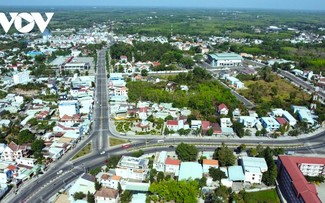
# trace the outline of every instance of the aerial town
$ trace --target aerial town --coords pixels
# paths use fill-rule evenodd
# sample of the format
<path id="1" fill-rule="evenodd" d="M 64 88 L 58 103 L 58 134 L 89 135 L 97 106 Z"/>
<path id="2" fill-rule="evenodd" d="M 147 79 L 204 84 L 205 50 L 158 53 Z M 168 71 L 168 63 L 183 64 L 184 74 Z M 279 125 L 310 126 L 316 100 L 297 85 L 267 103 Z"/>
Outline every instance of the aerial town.
<path id="1" fill-rule="evenodd" d="M 276 20 L 266 24 L 256 22 L 271 14 L 257 14 L 252 11 L 219 11 L 216 16 L 208 17 L 206 21 L 221 19 L 234 23 L 241 16 L 252 15 L 255 24 L 243 31 L 234 31 L 230 26 L 221 34 L 200 30 L 198 35 L 195 30 L 204 14 L 198 11 L 197 18 L 187 10 L 184 15 L 165 11 L 135 10 L 128 19 L 124 18 L 126 10 L 115 10 L 116 14 L 101 22 L 102 11 L 92 11 L 95 17 L 86 16 L 82 9 L 75 14 L 81 18 L 71 22 L 76 23 L 75 28 L 60 24 L 71 15 L 62 11 L 61 20 L 54 20 L 44 32 L 21 33 L 15 30 L 5 33 L 0 31 L 0 202 L 102 203 L 149 203 L 168 202 L 172 203 L 259 202 L 295 202 L 316 203 L 325 202 L 325 196 L 321 191 L 325 191 L 325 59 L 325 24 L 311 20 L 302 25 L 289 23 L 292 16 L 288 14 L 287 21 L 273 14 Z M 176 23 L 183 20 L 193 30 L 184 35 L 182 25 Z M 176 22 L 167 26 L 159 18 Z M 83 16 L 90 24 L 83 22 Z"/>

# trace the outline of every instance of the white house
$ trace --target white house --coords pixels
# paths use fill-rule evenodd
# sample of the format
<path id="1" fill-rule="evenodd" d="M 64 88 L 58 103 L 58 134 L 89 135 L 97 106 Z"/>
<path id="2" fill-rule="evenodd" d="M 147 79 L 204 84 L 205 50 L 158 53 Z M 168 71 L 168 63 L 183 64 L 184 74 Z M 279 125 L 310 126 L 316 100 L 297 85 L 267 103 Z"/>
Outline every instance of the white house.
<path id="1" fill-rule="evenodd" d="M 255 183 L 261 184 L 262 177 L 263 173 L 267 171 L 268 169 L 266 162 L 264 158 L 250 157 L 243 157 L 242 160 L 242 165 L 244 172 L 245 178 L 245 182 L 248 182 L 252 184 Z"/>
<path id="2" fill-rule="evenodd" d="M 97 190 L 94 196 L 95 196 L 95 202 L 98 203 L 118 203 L 119 201 L 119 194 L 118 190 L 109 188 L 102 187 L 98 192 Z"/>
<path id="3" fill-rule="evenodd" d="M 75 202 L 73 195 L 77 192 L 83 192 L 84 194 L 88 194 L 89 191 L 92 194 L 94 194 L 96 190 L 95 189 L 95 177 L 88 174 L 82 174 L 71 187 L 69 190 L 69 199 L 71 203 Z"/>
<path id="4" fill-rule="evenodd" d="M 201 128 L 202 122 L 201 120 L 191 120 L 191 129 L 197 129 Z"/>
<path id="5" fill-rule="evenodd" d="M 65 100 L 63 101 L 59 101 L 58 105 L 59 109 L 59 115 L 61 119 L 64 115 L 72 116 L 80 113 L 79 108 L 79 102 L 76 100 Z"/>
<path id="6" fill-rule="evenodd" d="M 102 185 L 102 186 L 115 189 L 118 189 L 118 185 L 120 182 L 122 178 L 120 176 L 108 174 L 109 173 L 99 173 L 96 177 L 98 180 Z"/>
<path id="7" fill-rule="evenodd" d="M 239 118 L 239 122 L 243 124 L 246 128 L 252 128 L 256 125 L 257 121 L 256 117 L 250 116 L 240 116 Z"/>
<path id="8" fill-rule="evenodd" d="M 7 145 L 3 152 L 1 156 L 1 159 L 7 161 L 15 161 L 15 160 L 25 156 L 28 152 L 27 147 L 27 145 L 18 145 L 12 141 L 11 143 Z"/>
<path id="9" fill-rule="evenodd" d="M 266 132 L 271 132 L 279 129 L 280 128 L 280 124 L 272 117 L 262 117 L 261 120 L 262 126 L 268 131 Z"/>
<path id="10" fill-rule="evenodd" d="M 220 118 L 220 124 L 221 128 L 228 128 L 232 126 L 232 123 L 230 118 Z"/>
<path id="11" fill-rule="evenodd" d="M 120 176 L 123 178 L 127 179 L 127 178 L 139 180 L 144 181 L 147 177 L 149 170 L 148 166 L 149 160 L 147 159 L 143 159 L 134 157 L 126 156 L 122 156 L 122 157 L 118 163 L 116 169 L 115 168 L 116 174 L 116 175 Z"/>
<path id="12" fill-rule="evenodd" d="M 165 169 L 165 163 L 167 156 L 167 151 L 162 151 L 160 152 L 156 152 L 155 157 L 153 164 L 153 168 L 157 170 L 158 171 L 159 171 L 163 172 Z"/>
<path id="13" fill-rule="evenodd" d="M 275 109 L 272 109 L 271 114 L 271 116 L 276 117 L 282 117 L 286 119 L 290 125 L 291 126 L 295 126 L 297 124 L 297 120 L 287 111 L 279 108 Z"/>
<path id="14" fill-rule="evenodd" d="M 218 168 L 219 164 L 218 165 L 218 160 L 207 159 L 203 159 L 202 165 L 203 167 L 203 173 L 209 173 L 209 169 L 212 168 Z"/>
<path id="15" fill-rule="evenodd" d="M 165 161 L 165 173 L 172 173 L 176 175 L 174 176 L 178 176 L 179 172 L 180 164 L 181 163 L 180 160 L 178 160 L 172 159 L 168 157 Z"/>
<path id="16" fill-rule="evenodd" d="M 28 71 L 22 71 L 24 72 L 19 72 L 14 74 L 13 76 L 13 80 L 14 84 L 21 84 L 28 83 L 30 81 L 29 76 L 30 72 Z"/>
<path id="17" fill-rule="evenodd" d="M 228 115 L 229 110 L 227 106 L 223 103 L 219 105 L 218 108 L 218 113 L 221 115 Z"/>
<path id="18" fill-rule="evenodd" d="M 17 164 L 30 167 L 34 167 L 37 163 L 37 161 L 35 159 L 31 158 L 26 158 L 22 157 L 20 158 L 19 158 L 15 160 Z"/>

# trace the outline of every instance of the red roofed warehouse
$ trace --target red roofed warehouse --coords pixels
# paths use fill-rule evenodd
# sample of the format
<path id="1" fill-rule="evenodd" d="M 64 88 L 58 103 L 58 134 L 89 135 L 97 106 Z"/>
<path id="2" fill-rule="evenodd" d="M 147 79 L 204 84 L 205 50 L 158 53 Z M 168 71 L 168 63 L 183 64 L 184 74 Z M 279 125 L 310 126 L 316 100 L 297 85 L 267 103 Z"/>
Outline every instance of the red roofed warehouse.
<path id="1" fill-rule="evenodd" d="M 288 156 L 279 156 L 278 163 L 278 179 L 281 191 L 288 202 L 303 203 L 321 203 L 315 185 L 308 182 L 304 176 L 306 175 L 311 176 L 317 176 L 325 174 L 325 158 L 302 157 Z"/>

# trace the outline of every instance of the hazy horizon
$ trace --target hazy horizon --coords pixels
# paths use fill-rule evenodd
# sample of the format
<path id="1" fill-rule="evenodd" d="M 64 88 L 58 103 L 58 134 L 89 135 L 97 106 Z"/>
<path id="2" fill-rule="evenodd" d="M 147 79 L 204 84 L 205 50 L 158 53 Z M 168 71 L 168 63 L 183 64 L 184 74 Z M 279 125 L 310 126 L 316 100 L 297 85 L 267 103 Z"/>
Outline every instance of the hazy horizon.
<path id="1" fill-rule="evenodd" d="M 49 0 L 48 1 L 42 0 L 35 0 L 31 1 L 21 0 L 17 0 L 13 1 L 0 1 L 0 6 L 20 7 L 29 6 L 37 7 L 51 6 L 55 7 L 62 6 L 83 6 L 98 7 L 102 6 L 121 7 L 159 7 L 190 8 L 233 9 L 264 9 L 307 10 L 314 10 L 316 11 L 325 10 L 325 0 L 312 0 L 308 1 L 302 0 L 276 0 L 272 1 L 262 0 L 229 0 L 225 1 L 217 0 L 168 0 L 161 1 L 155 0 L 126 0 L 122 1 L 112 0 L 104 2 L 99 0 L 90 1 L 88 0 L 68 0 L 70 1 L 62 0 L 55 0 L 57 1 Z"/>

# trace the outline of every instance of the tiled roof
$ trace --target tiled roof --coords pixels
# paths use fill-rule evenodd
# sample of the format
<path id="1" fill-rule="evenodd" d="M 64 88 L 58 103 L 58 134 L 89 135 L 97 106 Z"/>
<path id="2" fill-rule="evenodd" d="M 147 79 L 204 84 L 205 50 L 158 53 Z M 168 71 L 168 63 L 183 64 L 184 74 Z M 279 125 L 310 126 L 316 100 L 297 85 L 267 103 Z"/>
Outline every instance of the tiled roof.
<path id="1" fill-rule="evenodd" d="M 166 165 L 180 165 L 180 160 L 175 160 L 168 157 L 165 162 Z"/>
<path id="2" fill-rule="evenodd" d="M 118 195 L 118 190 L 113 189 L 109 188 L 104 188 L 103 186 L 100 190 L 95 193 L 95 196 L 98 197 L 104 197 L 109 198 L 116 199 L 116 198 Z"/>
<path id="3" fill-rule="evenodd" d="M 321 202 L 318 196 L 317 195 L 317 191 L 314 185 L 308 183 L 304 176 L 298 167 L 298 164 L 325 164 L 325 158 L 304 157 L 288 156 L 278 156 L 289 175 L 292 181 L 294 187 L 298 194 L 299 195 L 303 198 L 304 202 L 308 202 L 319 203 Z"/>
<path id="4" fill-rule="evenodd" d="M 210 122 L 208 121 L 202 121 L 201 126 L 202 126 L 202 130 L 206 130 L 209 129 L 210 125 Z"/>
<path id="5" fill-rule="evenodd" d="M 209 165 L 214 166 L 218 166 L 218 160 L 207 159 L 203 159 L 203 165 Z"/>
<path id="6" fill-rule="evenodd" d="M 167 125 L 172 125 L 177 126 L 178 125 L 178 121 L 176 120 L 168 120 L 167 123 Z"/>
<path id="7" fill-rule="evenodd" d="M 228 109 L 228 107 L 223 103 L 219 105 L 218 108 L 219 111 L 225 108 L 226 109 Z"/>

